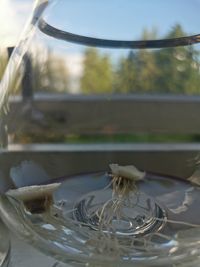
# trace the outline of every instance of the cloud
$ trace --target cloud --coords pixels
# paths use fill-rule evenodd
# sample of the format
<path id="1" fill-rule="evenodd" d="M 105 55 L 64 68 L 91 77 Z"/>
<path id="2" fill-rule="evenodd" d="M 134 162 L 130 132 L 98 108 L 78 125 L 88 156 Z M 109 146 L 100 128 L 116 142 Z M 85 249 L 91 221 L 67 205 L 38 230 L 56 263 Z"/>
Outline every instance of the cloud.
<path id="1" fill-rule="evenodd" d="M 33 1 L 29 0 L 0 0 L 0 34 L 1 46 L 12 46 L 16 44 L 18 38 L 31 11 L 31 6 L 32 8 Z"/>

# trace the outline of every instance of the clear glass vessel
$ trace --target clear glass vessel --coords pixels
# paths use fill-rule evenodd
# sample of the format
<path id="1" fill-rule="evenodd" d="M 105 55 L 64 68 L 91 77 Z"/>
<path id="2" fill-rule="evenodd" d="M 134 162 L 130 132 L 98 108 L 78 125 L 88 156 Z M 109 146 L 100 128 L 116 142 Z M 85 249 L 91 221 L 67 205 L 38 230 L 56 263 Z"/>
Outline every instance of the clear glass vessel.
<path id="1" fill-rule="evenodd" d="M 10 258 L 10 241 L 9 234 L 8 230 L 2 222 L 1 220 L 0 223 L 0 266 L 3 267 L 7 267 L 9 266 Z"/>
<path id="2" fill-rule="evenodd" d="M 35 247 L 64 264 L 75 266 L 167 266 L 200 266 L 200 218 L 198 211 L 200 200 L 199 188 L 200 182 L 199 170 L 200 132 L 199 120 L 200 92 L 200 50 L 199 19 L 200 1 L 196 0 L 187 1 L 177 0 L 164 1 L 94 0 L 38 0 L 16 47 L 8 50 L 11 55 L 0 85 L 0 143 L 1 147 L 0 160 L 0 212 L 2 219 L 10 229 Z M 56 182 L 62 183 L 53 194 L 53 198 L 47 206 L 46 198 L 42 210 L 38 200 L 33 199 L 30 207 L 27 202 L 6 193 L 10 189 L 36 185 L 42 186 Z"/>

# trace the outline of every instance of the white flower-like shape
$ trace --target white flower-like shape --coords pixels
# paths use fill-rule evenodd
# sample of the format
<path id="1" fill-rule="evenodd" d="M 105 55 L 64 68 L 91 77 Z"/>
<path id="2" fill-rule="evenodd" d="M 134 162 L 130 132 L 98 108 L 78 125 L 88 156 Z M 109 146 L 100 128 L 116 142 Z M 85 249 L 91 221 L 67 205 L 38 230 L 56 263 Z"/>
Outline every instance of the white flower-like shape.
<path id="1" fill-rule="evenodd" d="M 131 165 L 125 166 L 121 166 L 117 164 L 111 164 L 109 165 L 112 173 L 112 175 L 120 177 L 129 179 L 133 181 L 134 182 L 136 182 L 144 179 L 145 175 L 145 172 L 142 172 L 138 170 L 135 166 Z"/>
<path id="2" fill-rule="evenodd" d="M 36 186 L 38 185 L 22 187 L 21 188 L 8 190 L 6 194 L 20 200 L 25 201 L 33 200 L 41 197 L 43 198 L 46 196 L 52 196 L 53 192 L 62 184 L 60 183 L 55 183 L 51 184 L 45 185 Z"/>

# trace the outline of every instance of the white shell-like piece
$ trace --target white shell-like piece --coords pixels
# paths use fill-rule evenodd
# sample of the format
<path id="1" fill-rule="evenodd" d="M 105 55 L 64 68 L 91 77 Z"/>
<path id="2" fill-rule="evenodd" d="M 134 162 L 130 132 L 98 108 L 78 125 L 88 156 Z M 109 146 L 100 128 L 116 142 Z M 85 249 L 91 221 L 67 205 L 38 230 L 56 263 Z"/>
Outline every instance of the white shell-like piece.
<path id="1" fill-rule="evenodd" d="M 110 168 L 113 175 L 118 176 L 129 179 L 134 181 L 138 181 L 144 179 L 145 173 L 138 170 L 135 166 L 131 165 L 125 166 L 121 166 L 117 164 L 109 164 Z"/>
<path id="2" fill-rule="evenodd" d="M 22 187 L 18 189 L 8 190 L 6 193 L 6 194 L 22 201 L 27 201 L 45 197 L 46 196 L 51 196 L 56 189 L 62 184 L 60 183 L 55 183 L 47 185 L 43 185 L 37 186 L 38 185 Z"/>

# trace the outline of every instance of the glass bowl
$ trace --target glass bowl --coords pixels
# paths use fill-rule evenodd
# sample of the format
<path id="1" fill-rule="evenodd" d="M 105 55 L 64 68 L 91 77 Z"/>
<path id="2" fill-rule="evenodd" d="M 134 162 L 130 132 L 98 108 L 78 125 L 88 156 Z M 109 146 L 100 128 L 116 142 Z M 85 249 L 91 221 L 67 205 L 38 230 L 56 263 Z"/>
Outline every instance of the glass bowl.
<path id="1" fill-rule="evenodd" d="M 10 257 L 10 241 L 9 232 L 7 228 L 5 226 L 1 220 L 0 223 L 0 266 L 3 267 L 7 267 L 9 265 Z"/>
<path id="2" fill-rule="evenodd" d="M 40 185 L 55 183 L 62 183 L 53 195 L 53 202 L 48 210 L 30 209 L 25 203 L 9 195 L 2 194 L 0 209 L 1 215 L 11 231 L 43 253 L 54 258 L 59 261 L 74 266 L 105 266 L 132 266 L 134 261 L 134 266 L 170 266 L 166 263 L 172 262 L 175 267 L 184 262 L 185 266 L 199 266 L 199 218 L 196 214 L 199 206 L 199 187 L 194 185 L 189 181 L 175 177 L 146 173 L 145 178 L 138 186 L 138 193 L 131 195 L 131 203 L 124 203 L 123 209 L 124 217 L 119 220 L 113 218 L 113 227 L 115 227 L 115 236 L 110 236 L 106 227 L 99 233 L 99 222 L 95 212 L 108 200 L 112 199 L 112 190 L 108 171 L 75 175 L 53 179 L 46 177 Z M 13 169 L 14 185 L 24 186 L 22 177 L 28 172 L 33 174 L 28 181 L 29 186 L 38 184 L 37 179 L 47 171 L 34 162 L 25 161 Z"/>
<path id="3" fill-rule="evenodd" d="M 108 1 L 38 0 L 17 44 L 11 56 L 0 85 L 0 181 L 2 185 L 0 197 L 0 212 L 2 219 L 10 229 L 38 249 L 62 262 L 77 266 L 199 266 L 199 223 L 198 209 L 200 200 L 199 193 L 199 110 L 200 59 L 199 46 L 199 12 L 200 4 L 198 0 L 189 1 L 173 0 L 165 3 L 157 0 L 147 1 L 112 0 Z M 55 182 L 60 184 L 52 195 L 46 192 L 46 186 Z"/>

